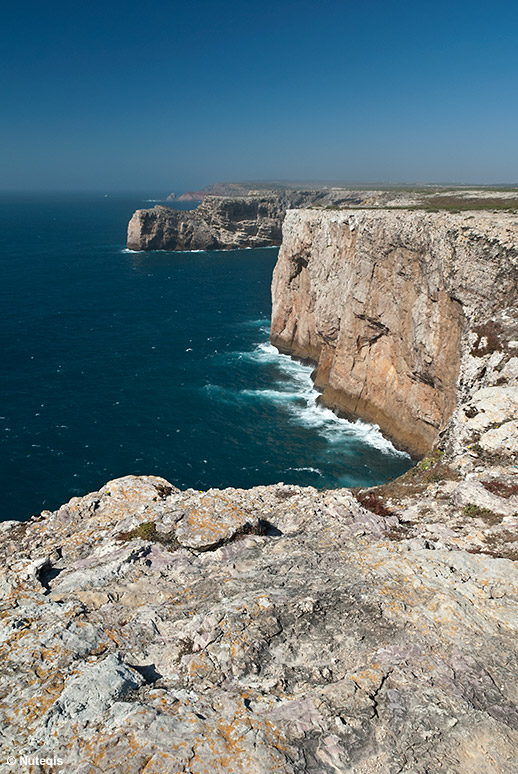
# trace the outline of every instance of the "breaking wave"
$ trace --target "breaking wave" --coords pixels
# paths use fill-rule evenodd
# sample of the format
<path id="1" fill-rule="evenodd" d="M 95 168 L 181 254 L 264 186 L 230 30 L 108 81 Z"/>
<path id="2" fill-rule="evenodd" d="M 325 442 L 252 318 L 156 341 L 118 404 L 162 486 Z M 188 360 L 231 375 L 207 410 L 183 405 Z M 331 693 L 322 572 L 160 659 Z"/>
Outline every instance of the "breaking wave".
<path id="1" fill-rule="evenodd" d="M 262 342 L 251 351 L 227 353 L 226 357 L 236 358 L 246 361 L 251 361 L 261 366 L 273 366 L 277 372 L 277 377 L 271 387 L 265 388 L 233 390 L 209 385 L 211 389 L 221 391 L 220 396 L 227 400 L 249 400 L 278 405 L 290 414 L 290 422 L 309 429 L 317 433 L 333 446 L 340 444 L 362 443 L 374 448 L 387 455 L 410 459 L 408 454 L 395 448 L 391 442 L 383 436 L 378 426 L 359 420 L 352 422 L 338 416 L 331 410 L 317 403 L 319 393 L 314 388 L 311 376 L 313 367 L 301 363 L 281 353 L 268 342 Z M 252 321 L 248 324 L 253 324 L 260 328 L 261 324 L 266 325 L 266 321 Z"/>

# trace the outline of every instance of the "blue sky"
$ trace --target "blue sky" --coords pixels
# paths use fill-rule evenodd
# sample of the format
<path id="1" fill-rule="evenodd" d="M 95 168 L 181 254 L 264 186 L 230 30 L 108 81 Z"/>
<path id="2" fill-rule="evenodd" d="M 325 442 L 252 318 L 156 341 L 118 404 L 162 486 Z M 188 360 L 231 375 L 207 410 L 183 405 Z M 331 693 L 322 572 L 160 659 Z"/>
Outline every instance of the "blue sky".
<path id="1" fill-rule="evenodd" d="M 332 180 L 346 182 L 518 182 L 518 4 L 511 2 L 405 2 L 305 0 L 272 3 L 193 0 L 146 3 L 81 0 L 21 1 L 3 5 L 0 50 L 2 65 L 2 120 L 0 124 L 0 188 L 7 190 L 138 190 L 161 193 L 192 188 L 223 180 Z"/>

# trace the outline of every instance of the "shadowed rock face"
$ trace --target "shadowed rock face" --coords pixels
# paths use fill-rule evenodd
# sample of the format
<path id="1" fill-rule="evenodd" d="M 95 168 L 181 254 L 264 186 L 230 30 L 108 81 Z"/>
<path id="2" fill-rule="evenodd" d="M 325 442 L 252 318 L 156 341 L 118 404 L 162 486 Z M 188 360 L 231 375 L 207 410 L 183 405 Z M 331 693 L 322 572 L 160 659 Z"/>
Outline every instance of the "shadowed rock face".
<path id="1" fill-rule="evenodd" d="M 322 390 L 322 402 L 341 413 L 377 423 L 386 435 L 418 457 L 430 449 L 449 419 L 456 404 L 461 355 L 468 333 L 475 322 L 514 302 L 517 290 L 516 247 L 518 240 L 517 217 L 486 212 L 454 214 L 363 210 L 336 212 L 289 211 L 284 223 L 283 241 L 272 283 L 273 306 L 271 340 L 281 351 L 316 362 L 315 385 Z"/>

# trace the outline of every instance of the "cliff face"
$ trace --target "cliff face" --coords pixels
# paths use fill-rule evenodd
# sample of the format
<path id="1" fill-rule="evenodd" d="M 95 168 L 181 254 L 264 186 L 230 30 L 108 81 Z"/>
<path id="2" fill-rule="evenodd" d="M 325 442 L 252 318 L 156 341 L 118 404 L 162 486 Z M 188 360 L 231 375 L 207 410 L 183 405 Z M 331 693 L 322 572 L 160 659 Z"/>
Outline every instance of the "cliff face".
<path id="1" fill-rule="evenodd" d="M 378 424 L 386 435 L 418 457 L 432 447 L 456 405 L 461 358 L 470 328 L 516 300 L 518 220 L 507 215 L 484 212 L 453 214 L 412 211 L 366 210 L 327 212 L 302 210 L 289 212 L 284 223 L 283 242 L 272 283 L 273 304 L 271 342 L 283 352 L 316 362 L 315 382 L 325 404 L 347 415 L 358 416 Z"/>
<path id="2" fill-rule="evenodd" d="M 234 198 L 224 197 L 207 197 L 199 207 L 190 211 L 181 211 L 158 205 L 151 209 L 136 210 L 128 226 L 127 244 L 130 249 L 141 250 L 194 250 L 227 249 L 245 247 L 259 247 L 281 244 L 281 228 L 286 206 L 281 198 L 259 196 Z"/>

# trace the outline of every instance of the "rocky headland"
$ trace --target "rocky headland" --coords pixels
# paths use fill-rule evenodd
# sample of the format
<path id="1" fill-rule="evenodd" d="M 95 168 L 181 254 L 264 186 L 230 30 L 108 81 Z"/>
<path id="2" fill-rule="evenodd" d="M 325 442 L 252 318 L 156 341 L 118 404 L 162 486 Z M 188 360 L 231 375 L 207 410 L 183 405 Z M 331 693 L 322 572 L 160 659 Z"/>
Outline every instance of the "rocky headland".
<path id="1" fill-rule="evenodd" d="M 197 208 L 187 211 L 176 210 L 168 206 L 158 205 L 150 209 L 136 210 L 128 225 L 127 247 L 134 250 L 207 250 L 280 245 L 282 224 L 287 205 L 279 196 L 261 196 L 252 197 L 207 197 Z"/>
<path id="2" fill-rule="evenodd" d="M 9 756 L 59 757 L 61 764 L 33 764 L 27 772 L 223 774 L 515 774 L 518 739 L 518 317 L 516 306 L 518 219 L 511 213 L 470 212 L 465 214 L 360 210 L 356 213 L 309 209 L 288 212 L 273 286 L 274 310 L 271 339 L 285 351 L 316 362 L 316 382 L 329 406 L 393 423 L 385 429 L 422 459 L 397 481 L 369 490 L 318 490 L 282 484 L 246 490 L 180 491 L 162 478 L 127 476 L 25 523 L 0 524 L 1 690 L 0 772 L 24 772 L 23 766 L 6 762 Z"/>
<path id="3" fill-rule="evenodd" d="M 177 198 L 175 194 L 171 194 L 172 197 L 176 198 L 180 201 L 193 201 L 202 202 L 208 196 L 242 196 L 247 195 L 252 188 L 259 188 L 262 186 L 252 186 L 241 183 L 214 183 L 208 185 L 202 189 L 187 191 L 183 193 Z"/>
<path id="4" fill-rule="evenodd" d="M 324 207 L 345 206 L 380 206 L 386 202 L 413 202 L 415 198 L 413 194 L 398 194 L 395 198 L 392 193 L 376 191 L 356 191 L 344 189 L 316 189 L 312 190 L 290 189 L 277 190 L 251 189 L 236 185 L 205 190 L 202 203 L 192 210 L 184 211 L 161 205 L 136 211 L 129 222 L 127 234 L 127 248 L 134 250 L 196 250 L 239 249 L 245 247 L 277 246 L 281 244 L 283 222 L 288 209 L 312 206 Z M 180 196 L 178 200 L 194 200 L 203 192 L 193 192 Z"/>

